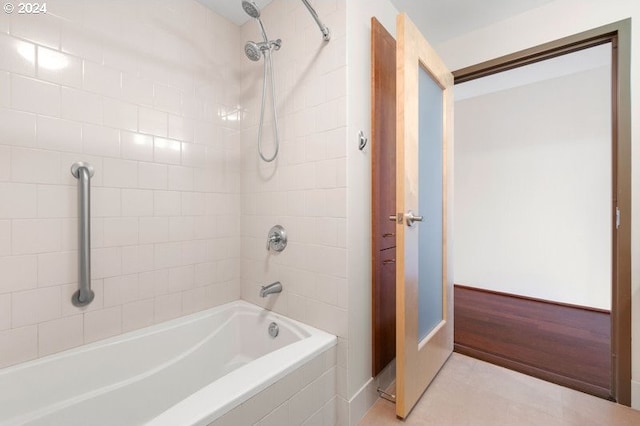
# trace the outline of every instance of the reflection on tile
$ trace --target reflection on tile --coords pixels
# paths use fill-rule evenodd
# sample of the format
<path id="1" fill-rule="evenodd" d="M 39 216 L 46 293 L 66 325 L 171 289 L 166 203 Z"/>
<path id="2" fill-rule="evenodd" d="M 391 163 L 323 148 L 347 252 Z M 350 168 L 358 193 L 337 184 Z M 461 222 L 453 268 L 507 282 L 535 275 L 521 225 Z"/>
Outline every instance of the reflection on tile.
<path id="1" fill-rule="evenodd" d="M 433 381 L 404 422 L 396 418 L 394 404 L 382 399 L 378 400 L 359 423 L 362 426 L 411 425 L 532 425 L 640 425 L 640 412 L 599 398 L 553 384 L 455 353 L 454 353 Z"/>
<path id="2" fill-rule="evenodd" d="M 35 47 L 33 44 L 18 40 L 8 36 L 0 35 L 0 51 L 3 53 L 0 56 L 0 69 L 31 76 L 35 75 Z"/>
<path id="3" fill-rule="evenodd" d="M 181 143 L 178 141 L 162 138 L 155 137 L 154 140 L 154 158 L 155 162 L 159 163 L 180 164 L 181 160 Z"/>
<path id="4" fill-rule="evenodd" d="M 126 159 L 145 161 L 153 161 L 153 139 L 151 136 L 122 131 L 121 134 L 121 141 L 122 157 Z"/>
<path id="5" fill-rule="evenodd" d="M 11 35 L 56 49 L 60 46 L 60 19 L 50 14 L 42 13 L 38 14 L 20 14 L 19 18 L 15 14 L 11 24 Z"/>
<path id="6" fill-rule="evenodd" d="M 37 48 L 37 59 L 38 78 L 63 85 L 72 86 L 79 88 L 82 86 L 82 74 L 83 70 L 82 61 L 75 57 L 39 46 Z"/>

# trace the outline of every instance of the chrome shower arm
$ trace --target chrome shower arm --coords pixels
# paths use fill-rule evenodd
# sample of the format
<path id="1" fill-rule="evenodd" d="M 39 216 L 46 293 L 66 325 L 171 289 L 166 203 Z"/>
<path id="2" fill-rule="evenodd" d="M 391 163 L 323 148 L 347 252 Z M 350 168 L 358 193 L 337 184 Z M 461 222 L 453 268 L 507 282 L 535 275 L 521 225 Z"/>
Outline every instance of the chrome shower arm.
<path id="1" fill-rule="evenodd" d="M 302 0 L 302 1 L 314 19 L 322 33 L 324 41 L 329 41 L 331 37 L 330 31 L 328 27 L 322 23 L 317 13 L 313 7 L 308 0 Z"/>

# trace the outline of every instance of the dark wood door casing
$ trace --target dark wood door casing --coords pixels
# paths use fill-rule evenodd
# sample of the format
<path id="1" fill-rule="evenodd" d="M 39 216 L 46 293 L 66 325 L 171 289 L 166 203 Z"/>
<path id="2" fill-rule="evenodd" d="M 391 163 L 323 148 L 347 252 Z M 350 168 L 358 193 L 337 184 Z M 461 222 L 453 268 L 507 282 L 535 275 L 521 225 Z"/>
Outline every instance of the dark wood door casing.
<path id="1" fill-rule="evenodd" d="M 631 187 L 631 101 L 630 97 L 631 79 L 630 71 L 631 53 L 631 19 L 627 19 L 567 37 L 464 68 L 453 72 L 456 84 L 559 56 L 605 43 L 612 43 L 612 225 L 612 297 L 611 320 L 611 398 L 621 404 L 630 406 L 631 402 Z M 616 226 L 616 207 L 620 210 L 620 224 Z"/>

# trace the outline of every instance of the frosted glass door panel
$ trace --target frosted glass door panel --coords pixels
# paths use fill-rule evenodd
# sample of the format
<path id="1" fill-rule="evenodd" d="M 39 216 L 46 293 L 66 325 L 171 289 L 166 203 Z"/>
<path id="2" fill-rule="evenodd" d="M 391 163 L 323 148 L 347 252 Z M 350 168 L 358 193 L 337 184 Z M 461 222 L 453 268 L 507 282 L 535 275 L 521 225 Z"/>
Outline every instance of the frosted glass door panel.
<path id="1" fill-rule="evenodd" d="M 397 132 L 396 181 L 396 212 L 403 215 L 396 223 L 397 258 L 396 287 L 396 415 L 405 419 L 453 351 L 453 284 L 450 264 L 450 246 L 446 246 L 451 230 L 448 190 L 452 187 L 451 176 L 446 173 L 454 163 L 450 148 L 453 136 L 453 76 L 435 51 L 405 14 L 399 14 L 397 21 L 397 76 L 396 128 Z"/>
<path id="2" fill-rule="evenodd" d="M 419 222 L 417 226 L 419 234 L 419 269 L 418 302 L 419 341 L 423 340 L 443 319 L 443 253 L 443 205 L 443 96 L 442 89 L 425 70 L 420 67 L 419 78 L 419 211 L 413 213 L 424 217 L 423 222 Z"/>

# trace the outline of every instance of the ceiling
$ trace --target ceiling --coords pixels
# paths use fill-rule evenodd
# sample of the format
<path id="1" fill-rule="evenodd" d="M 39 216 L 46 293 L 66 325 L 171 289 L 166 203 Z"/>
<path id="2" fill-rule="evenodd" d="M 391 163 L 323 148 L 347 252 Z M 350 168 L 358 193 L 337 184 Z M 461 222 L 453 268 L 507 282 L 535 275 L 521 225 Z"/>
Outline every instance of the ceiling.
<path id="1" fill-rule="evenodd" d="M 412 20 L 431 44 L 437 44 L 463 34 L 489 25 L 538 7 L 555 0 L 422 0 L 418 1 L 412 0 L 390 0 L 400 12 L 406 12 Z"/>
<path id="2" fill-rule="evenodd" d="M 196 0 L 203 4 L 218 14 L 223 16 L 237 25 L 241 25 L 251 19 L 244 11 L 241 6 L 242 2 L 241 0 Z M 261 10 L 269 4 L 273 0 L 253 0 Z"/>
<path id="3" fill-rule="evenodd" d="M 467 32 L 472 31 L 538 7 L 555 0 L 419 0 L 390 0 L 400 12 L 406 12 L 429 41 L 434 45 Z M 242 9 L 240 0 L 197 0 L 201 3 L 238 25 L 244 24 L 249 18 Z M 261 9 L 268 5 L 272 0 L 254 0 Z"/>

